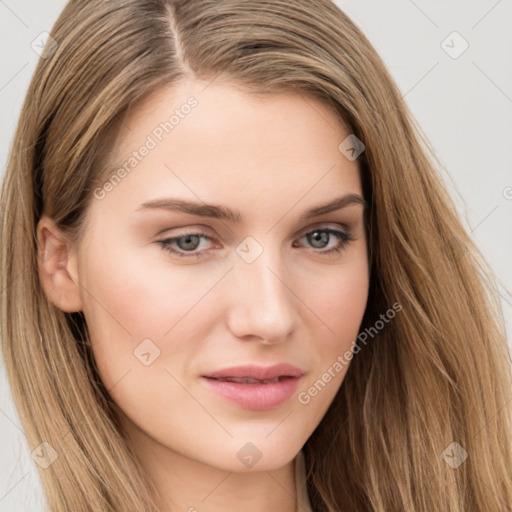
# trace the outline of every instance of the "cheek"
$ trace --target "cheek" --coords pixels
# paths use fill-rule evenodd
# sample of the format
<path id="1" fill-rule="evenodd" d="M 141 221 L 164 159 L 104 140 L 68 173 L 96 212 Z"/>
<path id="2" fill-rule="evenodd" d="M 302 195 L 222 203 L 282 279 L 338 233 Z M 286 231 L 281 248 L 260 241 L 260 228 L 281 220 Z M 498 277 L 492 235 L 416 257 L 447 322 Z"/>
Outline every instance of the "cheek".
<path id="1" fill-rule="evenodd" d="M 213 287 L 221 274 L 213 269 L 201 272 L 190 266 L 180 266 L 167 259 L 165 251 L 156 246 L 142 248 L 131 246 L 127 242 L 124 247 L 117 243 L 104 249 L 100 255 L 85 257 L 80 279 L 88 292 L 82 295 L 89 310 L 104 309 L 104 314 L 109 322 L 115 322 L 128 333 L 135 335 L 163 335 L 198 302 L 208 289 Z M 145 328 L 149 332 L 142 332 Z"/>
<path id="2" fill-rule="evenodd" d="M 366 308 L 369 283 L 367 265 L 362 260 L 356 264 L 348 266 L 324 276 L 314 276 L 307 281 L 303 296 L 308 297 L 306 304 L 318 317 L 318 322 L 323 325 L 328 335 L 322 338 L 324 342 L 322 346 L 326 352 L 331 352 L 345 347 L 355 340 Z"/>
<path id="3" fill-rule="evenodd" d="M 201 324 L 208 324 L 208 316 L 201 308 L 201 299 L 209 289 L 213 288 L 219 277 L 213 271 L 200 280 L 191 270 L 165 264 L 165 260 L 150 264 L 145 251 L 139 251 L 143 258 L 134 251 L 120 251 L 110 247 L 95 258 L 85 257 L 79 273 L 83 294 L 84 312 L 91 336 L 95 358 L 107 388 L 113 385 L 130 369 L 139 371 L 144 367 L 136 357 L 138 348 L 144 341 L 152 357 L 169 344 L 169 339 L 186 340 L 197 327 L 190 324 L 190 319 L 196 318 L 196 310 L 202 310 Z M 190 343 L 174 343 L 172 348 L 175 354 L 192 350 Z"/>
<path id="4" fill-rule="evenodd" d="M 325 276 L 317 276 L 303 283 L 303 296 L 308 297 L 306 306 L 314 312 L 315 320 L 311 322 L 311 331 L 309 337 L 316 342 L 308 347 L 311 363 L 311 373 L 299 391 L 297 398 L 299 403 L 310 411 L 315 411 L 315 419 L 325 413 L 341 385 L 352 359 L 352 353 L 367 304 L 369 283 L 367 265 L 361 260 L 357 264 L 351 265 L 334 272 L 330 269 L 330 279 Z"/>

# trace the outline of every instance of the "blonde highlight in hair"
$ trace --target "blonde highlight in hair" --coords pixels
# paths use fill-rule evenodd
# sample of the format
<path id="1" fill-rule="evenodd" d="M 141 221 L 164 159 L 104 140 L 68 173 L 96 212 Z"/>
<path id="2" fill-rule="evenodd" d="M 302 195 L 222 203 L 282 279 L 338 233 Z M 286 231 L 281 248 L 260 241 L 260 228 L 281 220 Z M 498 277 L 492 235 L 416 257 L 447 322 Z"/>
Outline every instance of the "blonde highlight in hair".
<path id="1" fill-rule="evenodd" d="M 379 56 L 357 26 L 332 1 L 289 0 L 111 0 L 107 2 L 71 0 L 51 30 L 59 46 L 53 55 L 39 61 L 23 106 L 2 189 L 1 256 L 2 302 L 2 348 L 14 400 L 31 450 L 46 441 L 58 452 L 58 460 L 40 473 L 49 512 L 125 512 L 156 511 L 155 490 L 124 438 L 114 403 L 98 375 L 83 314 L 62 312 L 48 300 L 39 281 L 36 225 L 45 211 L 73 241 L 81 240 L 94 187 L 104 179 L 123 117 L 131 106 L 159 88 L 191 77 L 212 81 L 225 78 L 255 95 L 293 91 L 325 101 L 366 148 L 359 158 L 364 195 L 370 205 L 366 221 L 370 251 L 371 279 L 368 303 L 361 329 L 368 327 L 395 301 L 403 310 L 353 359 L 340 389 L 324 418 L 305 444 L 308 490 L 315 511 L 501 512 L 512 505 L 511 392 L 510 363 L 500 305 L 484 260 L 465 230 L 427 152 L 433 153 Z M 442 452 L 454 441 L 470 453 L 468 459 L 454 471 L 442 458 Z"/>

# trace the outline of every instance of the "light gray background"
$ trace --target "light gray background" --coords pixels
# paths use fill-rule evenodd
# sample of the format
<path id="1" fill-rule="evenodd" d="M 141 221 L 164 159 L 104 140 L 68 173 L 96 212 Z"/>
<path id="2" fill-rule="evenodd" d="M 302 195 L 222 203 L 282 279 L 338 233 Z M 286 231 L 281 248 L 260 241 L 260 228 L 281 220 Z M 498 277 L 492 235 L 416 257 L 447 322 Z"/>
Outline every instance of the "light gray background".
<path id="1" fill-rule="evenodd" d="M 344 0 L 336 2 L 360 27 L 380 53 L 398 84 L 407 102 L 446 170 L 440 170 L 467 226 L 497 276 L 510 340 L 512 300 L 512 157 L 511 153 L 512 131 L 512 29 L 512 0 L 506 0 L 413 0 Z M 0 124 L 1 128 L 0 161 L 2 179 L 9 149 L 20 108 L 38 58 L 30 44 L 44 31 L 50 32 L 53 24 L 65 4 L 64 0 L 0 0 Z M 36 447 L 28 447 L 11 400 L 2 362 L 0 365 L 0 512 L 43 511 L 40 482 L 30 452 Z M 456 60 L 449 56 L 441 45 L 453 31 L 457 31 L 470 45 Z M 452 46 L 452 53 L 462 47 L 452 35 L 443 46 Z"/>

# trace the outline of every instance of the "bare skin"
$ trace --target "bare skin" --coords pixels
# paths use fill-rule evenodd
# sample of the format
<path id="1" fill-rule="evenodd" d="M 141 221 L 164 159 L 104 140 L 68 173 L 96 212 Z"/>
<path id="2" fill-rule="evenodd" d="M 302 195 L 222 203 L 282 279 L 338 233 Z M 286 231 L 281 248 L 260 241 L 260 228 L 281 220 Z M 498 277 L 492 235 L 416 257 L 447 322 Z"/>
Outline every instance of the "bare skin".
<path id="1" fill-rule="evenodd" d="M 365 310 L 368 293 L 368 264 L 362 205 L 354 202 L 334 211 L 301 220 L 303 213 L 347 194 L 363 195 L 357 163 L 346 158 L 337 147 L 349 134 L 330 110 L 314 98 L 294 93 L 254 97 L 227 83 L 207 83 L 194 80 L 157 91 L 127 113 L 114 156 L 120 166 L 151 137 L 157 142 L 121 181 L 90 203 L 85 234 L 76 246 L 69 244 L 46 214 L 38 223 L 38 242 L 46 257 L 40 261 L 40 275 L 48 297 L 63 311 L 84 311 L 102 380 L 123 413 L 122 422 L 134 449 L 158 489 L 161 511 L 231 512 L 297 511 L 293 460 L 331 405 L 347 370 L 346 365 L 305 405 L 297 397 L 320 380 L 341 354 L 352 348 Z M 206 386 L 202 374 L 227 367 L 249 364 L 268 366 L 283 362 L 293 364 L 305 372 L 292 396 L 276 407 L 255 411 L 230 402 Z M 240 212 L 240 223 L 159 208 L 139 208 L 146 201 L 169 197 L 223 206 Z M 193 95 L 198 104 L 158 141 L 154 129 Z M 169 244 L 183 256 L 171 253 L 159 241 L 195 232 L 201 236 Z M 238 457 L 243 446 L 262 457 L 250 467 Z M 326 229 L 349 232 L 354 239 L 344 243 Z M 249 263 L 242 255 L 258 257 Z M 341 251 L 325 252 L 342 245 Z"/>

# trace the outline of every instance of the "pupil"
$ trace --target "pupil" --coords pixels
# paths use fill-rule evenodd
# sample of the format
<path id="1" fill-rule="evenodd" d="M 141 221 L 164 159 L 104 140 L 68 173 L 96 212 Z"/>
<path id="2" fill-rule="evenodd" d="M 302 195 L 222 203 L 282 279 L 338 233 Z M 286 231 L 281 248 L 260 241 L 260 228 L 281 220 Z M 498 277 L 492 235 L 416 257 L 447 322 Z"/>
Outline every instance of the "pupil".
<path id="1" fill-rule="evenodd" d="M 314 231 L 311 236 L 312 241 L 314 246 L 317 247 L 323 247 L 327 244 L 329 234 L 327 232 L 323 231 Z M 314 245 L 318 242 L 320 242 L 320 246 L 318 246 Z"/>
<path id="2" fill-rule="evenodd" d="M 181 249 L 188 250 L 192 250 L 198 247 L 199 239 L 198 235 L 186 235 L 178 240 L 178 245 Z M 189 245 L 191 242 L 192 246 Z M 184 241 L 185 243 L 182 242 Z"/>

